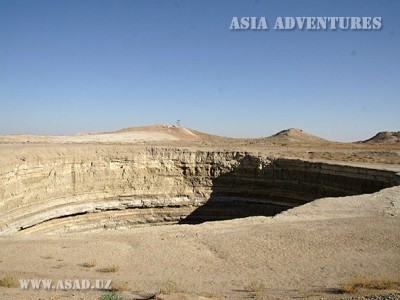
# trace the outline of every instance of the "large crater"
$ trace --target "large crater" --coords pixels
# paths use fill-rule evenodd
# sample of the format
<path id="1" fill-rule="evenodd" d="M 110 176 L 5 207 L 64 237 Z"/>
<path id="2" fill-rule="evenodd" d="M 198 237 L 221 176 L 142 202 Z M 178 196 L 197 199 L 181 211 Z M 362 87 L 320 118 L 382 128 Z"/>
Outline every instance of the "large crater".
<path id="1" fill-rule="evenodd" d="M 188 223 L 195 224 L 207 221 L 223 220 L 251 216 L 272 216 L 284 210 L 324 197 L 335 197 L 371 193 L 400 184 L 400 176 L 391 171 L 358 167 L 255 155 L 244 152 L 220 151 L 199 151 L 187 149 L 154 148 L 142 149 L 126 146 L 54 147 L 47 148 L 17 149 L 12 157 L 3 158 L 0 173 L 0 235 L 35 233 L 89 232 L 156 224 Z"/>

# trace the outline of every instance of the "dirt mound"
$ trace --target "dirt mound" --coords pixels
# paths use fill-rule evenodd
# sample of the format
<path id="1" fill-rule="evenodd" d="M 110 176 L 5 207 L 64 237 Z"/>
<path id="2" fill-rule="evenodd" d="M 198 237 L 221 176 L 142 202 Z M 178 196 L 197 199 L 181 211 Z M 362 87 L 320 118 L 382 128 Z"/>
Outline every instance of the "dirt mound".
<path id="1" fill-rule="evenodd" d="M 383 131 L 378 133 L 374 136 L 371 138 L 361 142 L 361 143 L 378 144 L 400 144 L 400 131 L 396 132 Z"/>
<path id="2" fill-rule="evenodd" d="M 289 129 L 283 130 L 269 137 L 265 138 L 263 138 L 264 141 L 274 143 L 320 143 L 325 142 L 323 143 L 330 142 L 326 140 L 311 134 L 307 133 L 300 129 L 295 128 L 291 128 Z"/>
<path id="3" fill-rule="evenodd" d="M 178 140 L 189 141 L 215 141 L 232 140 L 233 138 L 224 137 L 216 135 L 212 135 L 192 129 L 174 125 L 150 125 L 152 126 L 133 127 L 129 128 L 125 128 L 121 130 L 114 132 L 114 134 L 117 133 L 142 132 L 142 133 L 146 132 L 150 134 L 153 133 L 166 134 L 171 136 Z"/>

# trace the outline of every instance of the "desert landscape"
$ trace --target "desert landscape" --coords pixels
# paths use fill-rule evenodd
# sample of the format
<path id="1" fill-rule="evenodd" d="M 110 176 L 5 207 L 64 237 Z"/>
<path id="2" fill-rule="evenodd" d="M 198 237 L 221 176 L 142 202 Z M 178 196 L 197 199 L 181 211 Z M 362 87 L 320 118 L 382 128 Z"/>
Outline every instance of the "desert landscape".
<path id="1" fill-rule="evenodd" d="M 86 299 L 359 299 L 400 299 L 400 132 L 381 132 L 367 140 L 350 143 L 333 142 L 292 127 L 269 137 L 251 138 L 229 138 L 204 133 L 177 125 L 157 125 L 128 128 L 113 132 L 85 133 L 68 136 L 0 135 L 0 299 Z M 112 290 L 86 289 L 21 289 L 19 279 L 83 280 L 112 280 Z"/>
<path id="2" fill-rule="evenodd" d="M 400 1 L 354 0 L 339 1 L 315 0 L 190 1 L 186 0 L 152 1 L 122 0 L 0 0 L 0 300 L 244 300 L 248 299 L 283 300 L 400 300 L 400 32 Z"/>

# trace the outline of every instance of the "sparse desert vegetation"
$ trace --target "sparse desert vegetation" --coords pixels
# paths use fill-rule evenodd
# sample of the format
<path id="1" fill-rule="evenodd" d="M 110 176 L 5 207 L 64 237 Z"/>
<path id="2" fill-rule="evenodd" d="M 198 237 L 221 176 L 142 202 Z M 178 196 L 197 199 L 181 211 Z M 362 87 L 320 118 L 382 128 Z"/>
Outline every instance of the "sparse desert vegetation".
<path id="1" fill-rule="evenodd" d="M 105 293 L 100 296 L 99 300 L 122 300 L 126 299 L 119 293 L 114 291 L 109 292 Z"/>
<path id="2" fill-rule="evenodd" d="M 97 261 L 94 259 L 92 259 L 88 261 L 83 263 L 82 266 L 86 268 L 92 268 L 96 266 L 97 265 Z"/>
<path id="3" fill-rule="evenodd" d="M 15 288 L 19 287 L 19 282 L 17 278 L 13 276 L 9 276 L 7 275 L 0 279 L 0 287 L 11 288 Z"/>
<path id="4" fill-rule="evenodd" d="M 356 277 L 347 282 L 342 285 L 342 291 L 345 293 L 352 294 L 357 293 L 360 289 L 381 290 L 400 290 L 400 280 L 398 279 L 387 277 L 378 278 L 360 277 Z"/>
<path id="5" fill-rule="evenodd" d="M 266 284 L 260 281 L 252 281 L 246 286 L 245 286 L 244 290 L 248 292 L 255 293 L 261 293 L 265 291 L 266 289 Z"/>
<path id="6" fill-rule="evenodd" d="M 119 271 L 120 269 L 120 267 L 116 265 L 110 265 L 112 266 L 105 267 L 98 269 L 99 272 L 104 273 L 115 273 Z"/>

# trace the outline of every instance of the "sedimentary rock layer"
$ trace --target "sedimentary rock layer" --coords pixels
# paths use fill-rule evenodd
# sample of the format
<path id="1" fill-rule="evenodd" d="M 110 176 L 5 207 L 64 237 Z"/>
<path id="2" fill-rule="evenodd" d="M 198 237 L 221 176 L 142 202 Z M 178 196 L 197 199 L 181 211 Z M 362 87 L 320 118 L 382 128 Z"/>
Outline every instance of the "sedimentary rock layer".
<path id="1" fill-rule="evenodd" d="M 374 192 L 400 183 L 399 176 L 390 171 L 347 166 L 290 159 L 264 157 L 243 152 L 160 148 L 140 148 L 132 146 L 100 146 L 72 147 L 54 146 L 48 147 L 17 148 L 1 157 L 0 178 L 0 235 L 18 233 L 45 233 L 90 231 L 137 226 L 145 224 L 158 224 L 182 222 L 194 223 L 254 215 L 273 215 L 281 211 L 322 197 L 354 195 Z"/>

